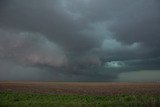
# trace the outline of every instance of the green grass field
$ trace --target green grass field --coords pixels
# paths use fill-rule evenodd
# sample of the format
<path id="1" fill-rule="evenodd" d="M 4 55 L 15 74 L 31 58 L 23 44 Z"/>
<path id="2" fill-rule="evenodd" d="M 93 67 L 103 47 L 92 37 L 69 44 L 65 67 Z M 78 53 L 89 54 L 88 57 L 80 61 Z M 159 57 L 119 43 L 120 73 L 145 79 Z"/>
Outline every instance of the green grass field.
<path id="1" fill-rule="evenodd" d="M 155 96 L 139 95 L 133 96 L 135 95 L 119 95 L 102 97 L 98 96 L 89 96 L 71 95 L 60 95 L 42 94 L 24 93 L 17 93 L 11 92 L 13 93 L 5 92 L 0 92 L 0 107 L 160 107 L 160 96 Z"/>

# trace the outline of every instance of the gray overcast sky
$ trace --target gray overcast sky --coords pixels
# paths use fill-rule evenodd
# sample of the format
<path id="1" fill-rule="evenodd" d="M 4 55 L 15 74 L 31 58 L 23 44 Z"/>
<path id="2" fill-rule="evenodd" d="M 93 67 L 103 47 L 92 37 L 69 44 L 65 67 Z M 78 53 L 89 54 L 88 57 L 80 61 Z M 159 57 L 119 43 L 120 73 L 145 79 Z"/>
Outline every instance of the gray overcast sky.
<path id="1" fill-rule="evenodd" d="M 24 80 L 47 81 L 160 81 L 160 6 L 160 0 L 83 0 L 0 0 L 0 80 Z"/>

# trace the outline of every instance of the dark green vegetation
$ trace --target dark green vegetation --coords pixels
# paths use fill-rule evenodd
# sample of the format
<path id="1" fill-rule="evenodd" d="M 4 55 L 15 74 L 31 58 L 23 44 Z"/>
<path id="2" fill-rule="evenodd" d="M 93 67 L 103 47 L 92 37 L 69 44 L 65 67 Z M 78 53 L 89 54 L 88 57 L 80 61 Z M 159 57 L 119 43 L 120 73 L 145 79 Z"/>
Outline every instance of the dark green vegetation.
<path id="1" fill-rule="evenodd" d="M 13 93 L 7 92 L 0 92 L 0 107 L 160 107 L 160 96 L 156 96 L 138 95 L 116 95 L 103 97 L 101 96 L 89 96 L 71 95 L 60 95 L 42 94 L 24 93 L 17 93 L 11 92 Z"/>

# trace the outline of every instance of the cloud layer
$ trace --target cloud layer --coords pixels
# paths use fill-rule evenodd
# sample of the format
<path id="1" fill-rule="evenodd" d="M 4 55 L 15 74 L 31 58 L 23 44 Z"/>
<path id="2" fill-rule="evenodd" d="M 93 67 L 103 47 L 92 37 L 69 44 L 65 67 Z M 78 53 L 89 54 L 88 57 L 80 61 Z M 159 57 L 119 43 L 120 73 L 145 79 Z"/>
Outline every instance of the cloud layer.
<path id="1" fill-rule="evenodd" d="M 135 75 L 142 74 L 140 71 L 146 70 L 154 74 L 153 70 L 157 70 L 156 73 L 160 71 L 160 50 L 159 45 L 160 35 L 160 2 L 157 0 L 133 0 L 135 1 L 127 0 L 120 1 L 114 0 L 68 0 L 70 1 L 62 0 L 38 0 L 1 0 L 0 3 L 0 80 L 30 80 L 61 81 L 119 81 L 118 77 L 123 77 L 122 74 L 136 72 Z M 37 75 L 37 78 L 36 78 L 32 75 Z M 150 79 L 150 81 L 154 81 L 154 79 Z M 136 78 L 134 80 L 140 80 Z"/>

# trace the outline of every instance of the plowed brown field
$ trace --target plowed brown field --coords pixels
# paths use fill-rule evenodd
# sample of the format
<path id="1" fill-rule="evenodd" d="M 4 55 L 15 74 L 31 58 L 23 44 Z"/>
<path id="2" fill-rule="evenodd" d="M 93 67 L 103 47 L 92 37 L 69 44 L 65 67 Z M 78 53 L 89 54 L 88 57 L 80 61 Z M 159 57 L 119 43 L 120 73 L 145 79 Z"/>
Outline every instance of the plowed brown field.
<path id="1" fill-rule="evenodd" d="M 59 94 L 70 94 L 87 95 L 91 95 L 104 96 L 111 95 L 128 94 L 139 94 L 156 95 L 160 95 L 160 83 L 106 83 L 90 83 L 72 82 L 74 83 L 70 82 L 0 82 L 0 92 L 27 92 L 40 93 Z"/>

